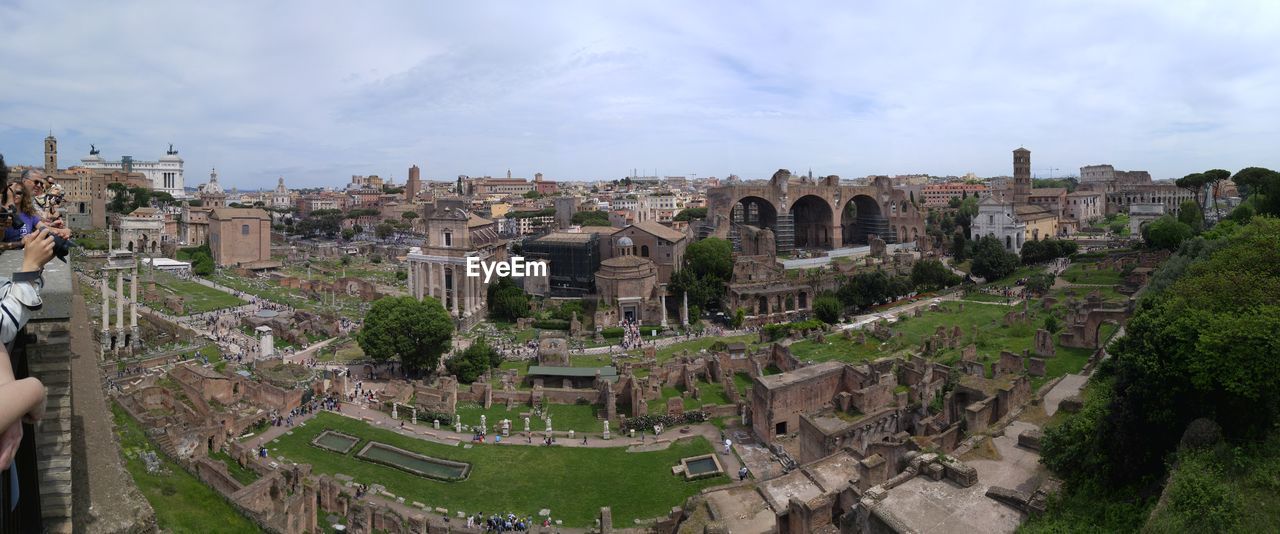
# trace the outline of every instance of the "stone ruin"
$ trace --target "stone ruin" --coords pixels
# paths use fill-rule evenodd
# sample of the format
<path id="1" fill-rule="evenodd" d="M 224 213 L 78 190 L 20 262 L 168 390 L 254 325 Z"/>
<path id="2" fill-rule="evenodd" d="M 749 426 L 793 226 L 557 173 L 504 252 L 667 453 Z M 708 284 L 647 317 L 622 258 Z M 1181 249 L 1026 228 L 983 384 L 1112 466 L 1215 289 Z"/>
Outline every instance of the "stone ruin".
<path id="1" fill-rule="evenodd" d="M 1056 347 L 1054 343 L 1053 338 L 1049 331 L 1042 329 L 1038 329 L 1035 334 L 1034 347 L 1035 354 L 1041 357 L 1053 357 L 1056 352 Z"/>
<path id="2" fill-rule="evenodd" d="M 571 366 L 568 348 L 567 340 L 561 337 L 552 337 L 553 335 L 545 332 L 538 343 L 538 364 L 545 366 L 567 367 Z"/>
<path id="3" fill-rule="evenodd" d="M 867 234 L 867 241 L 870 247 L 870 253 L 869 257 L 874 258 L 884 258 L 887 248 L 885 241 L 875 234 Z"/>

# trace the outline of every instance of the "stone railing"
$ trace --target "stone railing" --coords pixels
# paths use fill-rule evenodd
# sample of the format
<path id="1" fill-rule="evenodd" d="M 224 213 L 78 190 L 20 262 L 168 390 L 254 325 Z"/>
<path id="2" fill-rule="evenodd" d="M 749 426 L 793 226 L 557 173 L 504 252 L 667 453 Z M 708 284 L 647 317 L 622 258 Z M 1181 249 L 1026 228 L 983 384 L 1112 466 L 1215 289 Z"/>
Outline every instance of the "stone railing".
<path id="1" fill-rule="evenodd" d="M 23 441 L 15 459 L 21 499 L 11 519 L 24 526 L 42 523 L 44 532 L 72 532 L 72 428 L 70 327 L 72 303 L 71 265 L 55 260 L 47 265 L 44 272 L 43 306 L 32 314 L 25 328 L 19 332 L 10 351 L 10 357 L 17 378 L 33 376 L 41 380 L 48 389 L 47 411 L 39 427 L 25 425 Z M 0 254 L 0 276 L 7 277 L 21 267 L 22 254 L 19 250 Z"/>

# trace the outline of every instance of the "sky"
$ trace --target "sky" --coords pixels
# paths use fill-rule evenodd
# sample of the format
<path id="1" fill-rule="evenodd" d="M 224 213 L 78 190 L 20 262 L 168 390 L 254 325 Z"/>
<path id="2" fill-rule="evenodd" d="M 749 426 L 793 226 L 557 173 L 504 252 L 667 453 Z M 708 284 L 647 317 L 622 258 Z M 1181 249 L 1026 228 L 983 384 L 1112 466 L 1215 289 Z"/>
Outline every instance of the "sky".
<path id="1" fill-rule="evenodd" d="M 419 165 L 426 179 L 451 180 L 459 175 L 532 177 L 538 171 L 551 180 L 619 179 L 639 168 L 639 174 L 766 178 L 779 168 L 852 178 L 875 174 L 1010 175 L 1013 148 L 1029 147 L 1036 177 L 1075 175 L 1081 165 L 1105 163 L 1167 179 L 1211 168 L 1280 167 L 1280 3 L 1274 0 L 1164 1 L 960 1 L 440 2 L 436 1 L 118 2 L 0 0 L 0 149 L 10 164 L 40 164 L 43 139 L 51 130 L 59 141 L 61 167 L 77 164 L 94 143 L 108 159 L 156 160 L 172 142 L 185 161 L 186 185 L 194 187 L 216 166 L 224 186 L 270 188 L 282 176 L 290 187 L 343 186 L 355 173 L 404 180 L 410 165 Z"/>

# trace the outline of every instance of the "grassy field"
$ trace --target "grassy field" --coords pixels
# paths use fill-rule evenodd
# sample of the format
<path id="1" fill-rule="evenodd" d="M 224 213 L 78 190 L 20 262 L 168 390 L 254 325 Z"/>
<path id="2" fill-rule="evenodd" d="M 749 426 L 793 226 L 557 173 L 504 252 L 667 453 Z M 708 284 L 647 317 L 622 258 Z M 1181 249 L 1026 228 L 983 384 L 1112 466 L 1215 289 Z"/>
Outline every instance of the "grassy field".
<path id="1" fill-rule="evenodd" d="M 328 297 L 322 303 L 318 297 L 309 297 L 300 291 L 281 287 L 273 282 L 256 279 L 251 280 L 225 273 L 220 273 L 207 277 L 210 281 L 278 304 L 282 304 L 307 311 L 318 312 L 326 311 L 330 309 Z M 338 295 L 337 302 L 340 313 L 349 318 L 359 318 L 363 316 L 362 308 L 364 304 L 360 300 L 344 295 Z"/>
<path id="2" fill-rule="evenodd" d="M 1059 276 L 1064 280 L 1073 284 L 1100 285 L 1115 285 L 1121 283 L 1121 275 L 1118 271 L 1109 269 L 1099 270 L 1095 269 L 1093 264 L 1085 263 L 1087 264 L 1072 264 Z"/>
<path id="3" fill-rule="evenodd" d="M 1034 305 L 1030 307 L 1031 321 L 1006 327 L 1003 322 L 1004 314 L 1014 310 L 1007 306 L 994 304 L 964 303 L 964 312 L 958 312 L 959 302 L 942 302 L 938 312 L 927 312 L 921 317 L 893 323 L 890 327 L 895 337 L 884 343 L 868 335 L 867 342 L 862 344 L 839 335 L 827 335 L 823 344 L 808 340 L 793 343 L 790 347 L 793 355 L 802 360 L 861 362 L 918 350 L 924 339 L 934 334 L 938 326 L 952 327 L 959 325 L 962 330 L 962 340 L 958 348 L 940 350 L 933 358 L 949 365 L 958 360 L 963 347 L 971 343 L 976 344 L 980 361 L 994 361 L 1002 350 L 1018 353 L 1033 347 L 1035 330 L 1039 328 L 1046 312 Z M 1055 356 L 1046 362 L 1047 377 L 1033 379 L 1033 385 L 1068 372 L 1079 372 L 1092 350 L 1068 348 L 1058 345 Z M 900 339 L 895 336 L 897 332 L 904 334 Z"/>
<path id="4" fill-rule="evenodd" d="M 718 341 L 722 341 L 726 343 L 744 342 L 750 345 L 759 339 L 758 335 L 752 334 L 743 334 L 743 335 L 723 337 L 704 337 L 678 343 L 659 349 L 655 352 L 655 357 L 660 363 L 672 358 L 686 349 L 692 354 L 696 354 L 700 350 L 709 348 L 710 346 Z"/>
<path id="5" fill-rule="evenodd" d="M 683 398 L 683 406 L 686 411 L 696 410 L 707 405 L 723 405 L 730 404 L 723 385 L 699 382 L 698 387 L 700 394 L 700 398 L 687 397 Z M 665 414 L 667 399 L 683 396 L 684 388 L 668 387 L 663 387 L 661 398 L 648 401 L 648 414 Z"/>
<path id="6" fill-rule="evenodd" d="M 155 272 L 156 288 L 160 298 L 154 299 L 147 298 L 143 301 L 152 308 L 165 310 L 169 313 L 176 314 L 176 310 L 168 308 L 164 303 L 166 296 L 177 295 L 187 297 L 184 311 L 185 315 L 189 315 L 242 305 L 246 302 L 228 293 L 194 282 L 180 279 L 167 273 Z M 140 280 L 140 284 L 145 284 L 146 275 Z"/>
<path id="7" fill-rule="evenodd" d="M 273 455 L 283 456 L 289 461 L 311 464 L 317 473 L 345 474 L 364 484 L 383 484 L 389 492 L 434 507 L 446 507 L 452 512 L 509 512 L 535 516 L 541 508 L 551 509 L 551 518 L 563 520 L 566 527 L 589 527 L 602 506 L 611 506 L 616 525 L 631 525 L 634 519 L 661 516 L 703 488 L 728 482 L 726 476 L 690 482 L 671 474 L 671 469 L 681 458 L 713 452 L 712 446 L 703 437 L 675 443 L 666 451 L 629 453 L 623 448 L 593 448 L 589 449 L 511 445 L 507 446 L 479 445 L 469 449 L 428 442 L 370 426 L 364 422 L 329 413 L 321 413 L 305 425 L 294 429 L 292 436 L 282 436 L 269 444 Z M 353 451 L 363 448 L 363 440 L 372 440 L 438 458 L 472 463 L 472 469 L 467 481 L 443 482 L 418 477 L 390 467 L 362 461 L 312 446 L 309 441 L 328 428 L 362 438 Z"/>
<path id="8" fill-rule="evenodd" d="M 139 454 L 156 449 L 149 443 L 141 426 L 117 405 L 112 406 L 117 433 L 120 437 L 121 448 L 126 460 L 126 467 L 139 489 L 150 503 L 155 511 L 159 527 L 166 532 L 215 533 L 257 532 L 258 528 L 234 509 L 216 492 L 172 462 L 157 454 L 166 473 L 149 474 Z"/>

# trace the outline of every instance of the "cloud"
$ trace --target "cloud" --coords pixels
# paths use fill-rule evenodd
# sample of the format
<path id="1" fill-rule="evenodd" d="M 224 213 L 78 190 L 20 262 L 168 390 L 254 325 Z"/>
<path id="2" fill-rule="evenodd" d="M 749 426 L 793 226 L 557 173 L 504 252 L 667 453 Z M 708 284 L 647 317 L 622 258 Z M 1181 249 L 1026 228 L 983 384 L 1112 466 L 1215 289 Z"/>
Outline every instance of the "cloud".
<path id="1" fill-rule="evenodd" d="M 613 179 L 637 167 L 669 174 L 766 176 L 781 167 L 848 176 L 907 173 L 1008 175 L 1011 149 L 1022 144 L 1033 150 L 1035 168 L 1067 170 L 1102 161 L 1166 178 L 1213 167 L 1275 166 L 1279 101 L 1271 95 L 1280 79 L 1279 3 L 1257 2 L 1025 2 L 1014 7 L 990 2 L 651 2 L 623 5 L 596 2 L 465 4 L 409 2 L 315 2 L 179 4 L 159 2 L 19 2 L 0 5 L 7 30 L 0 38 L 0 149 L 12 163 L 40 162 L 41 139 L 50 128 L 59 136 L 64 165 L 83 156 L 93 142 L 109 157 L 155 158 L 173 141 L 186 160 L 189 186 L 200 182 L 215 164 L 224 183 L 250 189 L 282 175 L 291 186 L 342 185 L 351 173 L 404 177 L 410 164 L 422 165 L 426 177 L 542 172 L 553 179 Z"/>

